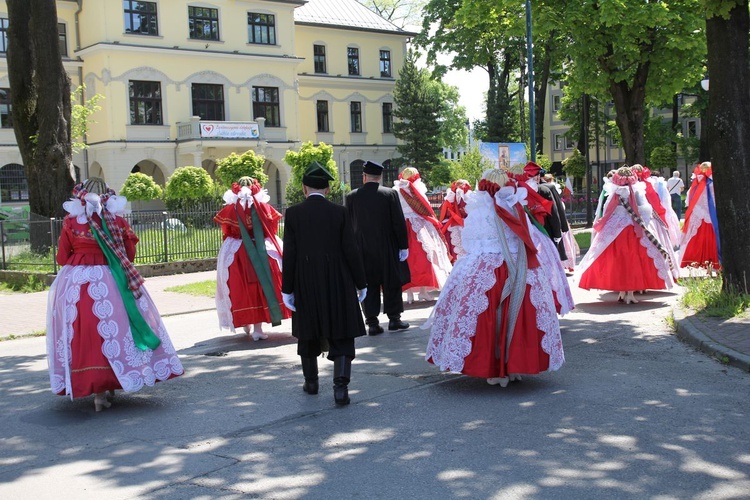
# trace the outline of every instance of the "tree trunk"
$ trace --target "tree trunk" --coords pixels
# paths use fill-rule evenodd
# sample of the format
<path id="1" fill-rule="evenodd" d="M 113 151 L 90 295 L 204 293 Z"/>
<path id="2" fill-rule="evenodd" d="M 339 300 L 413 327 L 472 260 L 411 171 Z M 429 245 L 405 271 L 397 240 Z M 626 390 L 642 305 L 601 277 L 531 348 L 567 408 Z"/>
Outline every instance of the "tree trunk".
<path id="1" fill-rule="evenodd" d="M 59 48 L 56 2 L 47 0 L 7 0 L 9 22 L 7 59 L 11 94 L 12 116 L 16 138 L 23 162 L 29 190 L 30 213 L 46 218 L 64 216 L 62 203 L 68 199 L 73 185 L 70 116 L 71 118 L 70 81 L 63 66 Z M 45 252 L 51 243 L 48 224 L 31 224 L 31 239 L 32 251 Z"/>
<path id="2" fill-rule="evenodd" d="M 625 81 L 610 81 L 610 90 L 614 103 L 616 114 L 615 120 L 622 137 L 622 146 L 626 156 L 627 165 L 640 164 L 645 164 L 644 133 L 645 99 L 645 85 L 648 77 L 649 63 L 647 62 L 639 65 L 634 76 L 632 87 Z"/>
<path id="3" fill-rule="evenodd" d="M 707 20 L 708 71 L 710 76 L 708 117 L 710 125 L 708 132 L 716 198 L 716 204 L 721 246 L 721 262 L 723 269 L 723 286 L 725 291 L 739 291 L 750 294 L 750 261 L 747 257 L 750 253 L 750 206 L 750 151 L 746 141 L 750 134 L 750 65 L 749 40 L 750 20 L 748 0 L 743 0 L 731 10 L 728 18 L 714 17 Z"/>

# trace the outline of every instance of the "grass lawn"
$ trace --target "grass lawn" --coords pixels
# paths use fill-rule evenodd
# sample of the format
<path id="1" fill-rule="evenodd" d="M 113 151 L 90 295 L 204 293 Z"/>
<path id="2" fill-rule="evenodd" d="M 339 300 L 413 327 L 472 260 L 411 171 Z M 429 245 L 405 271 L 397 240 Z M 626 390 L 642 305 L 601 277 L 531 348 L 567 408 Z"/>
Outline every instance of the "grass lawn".
<path id="1" fill-rule="evenodd" d="M 166 288 L 165 291 L 189 294 L 189 295 L 198 296 L 215 297 L 216 287 L 216 280 L 208 280 L 184 285 L 180 285 Z"/>
<path id="2" fill-rule="evenodd" d="M 682 305 L 693 310 L 711 317 L 730 318 L 746 314 L 750 305 L 750 295 L 737 292 L 727 292 L 722 290 L 722 278 L 718 277 L 693 277 L 680 279 L 680 284 L 687 289 L 681 300 Z"/>

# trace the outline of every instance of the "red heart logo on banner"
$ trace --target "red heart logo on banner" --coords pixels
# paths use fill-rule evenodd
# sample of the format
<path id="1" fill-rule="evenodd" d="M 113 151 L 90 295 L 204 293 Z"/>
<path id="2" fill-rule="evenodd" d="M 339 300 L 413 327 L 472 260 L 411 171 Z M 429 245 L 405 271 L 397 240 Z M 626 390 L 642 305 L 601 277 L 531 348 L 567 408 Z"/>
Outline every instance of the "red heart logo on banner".
<path id="1" fill-rule="evenodd" d="M 209 134 L 213 131 L 214 127 L 215 126 L 210 124 L 206 124 L 202 126 L 204 131 L 208 134 Z"/>

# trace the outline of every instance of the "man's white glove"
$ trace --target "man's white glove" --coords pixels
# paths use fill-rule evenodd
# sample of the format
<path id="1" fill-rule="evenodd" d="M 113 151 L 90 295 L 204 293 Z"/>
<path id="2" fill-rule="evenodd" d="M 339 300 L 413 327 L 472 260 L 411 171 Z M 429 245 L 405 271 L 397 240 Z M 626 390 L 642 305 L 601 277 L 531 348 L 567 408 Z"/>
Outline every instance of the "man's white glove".
<path id="1" fill-rule="evenodd" d="M 561 241 L 562 238 L 553 238 L 554 243 L 557 244 Z"/>
<path id="2" fill-rule="evenodd" d="M 361 303 L 366 297 L 367 293 L 367 288 L 364 288 L 360 290 L 357 290 L 358 297 L 358 301 Z"/>
<path id="3" fill-rule="evenodd" d="M 407 260 L 409 254 L 409 250 L 407 249 L 400 249 L 399 252 L 399 260 L 402 262 Z"/>
<path id="4" fill-rule="evenodd" d="M 296 311 L 295 302 L 295 298 L 294 293 L 286 294 L 287 293 L 282 293 L 282 299 L 284 304 L 288 309 L 292 311 Z"/>

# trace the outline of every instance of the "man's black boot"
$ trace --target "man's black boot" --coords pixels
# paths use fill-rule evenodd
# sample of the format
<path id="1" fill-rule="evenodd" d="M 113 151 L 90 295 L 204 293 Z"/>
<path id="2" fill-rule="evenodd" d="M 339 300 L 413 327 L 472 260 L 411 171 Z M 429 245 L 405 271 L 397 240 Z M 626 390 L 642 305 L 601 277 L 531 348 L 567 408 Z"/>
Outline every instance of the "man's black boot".
<path id="1" fill-rule="evenodd" d="M 333 374 L 334 386 L 334 400 L 337 405 L 347 405 L 350 403 L 350 399 L 348 395 L 348 384 L 350 380 L 351 372 L 351 359 L 346 356 L 340 356 L 334 359 L 334 370 Z"/>
<path id="2" fill-rule="evenodd" d="M 377 318 L 367 318 L 366 323 L 368 326 L 368 335 L 373 336 L 381 334 L 384 332 L 384 329 L 380 326 Z"/>
<path id="3" fill-rule="evenodd" d="M 317 357 L 301 357 L 303 373 L 305 380 L 303 387 L 303 391 L 311 395 L 318 394 L 319 387 L 318 380 L 318 372 Z"/>
<path id="4" fill-rule="evenodd" d="M 389 331 L 399 331 L 408 329 L 410 326 L 410 324 L 401 320 L 400 316 L 395 316 L 390 318 L 388 328 Z"/>

